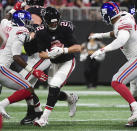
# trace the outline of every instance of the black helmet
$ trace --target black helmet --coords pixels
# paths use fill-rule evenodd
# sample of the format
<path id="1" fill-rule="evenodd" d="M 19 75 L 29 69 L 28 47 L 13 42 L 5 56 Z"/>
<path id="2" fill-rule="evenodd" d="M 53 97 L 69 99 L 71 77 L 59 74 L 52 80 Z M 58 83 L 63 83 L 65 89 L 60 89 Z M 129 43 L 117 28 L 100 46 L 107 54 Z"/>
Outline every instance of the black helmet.
<path id="1" fill-rule="evenodd" d="M 60 14 L 58 10 L 52 7 L 46 7 L 48 8 L 44 9 L 42 13 L 43 19 L 45 23 L 48 27 L 50 30 L 56 30 L 57 27 L 60 20 Z"/>
<path id="2" fill-rule="evenodd" d="M 26 0 L 27 5 L 38 5 L 43 6 L 44 4 L 44 0 Z"/>

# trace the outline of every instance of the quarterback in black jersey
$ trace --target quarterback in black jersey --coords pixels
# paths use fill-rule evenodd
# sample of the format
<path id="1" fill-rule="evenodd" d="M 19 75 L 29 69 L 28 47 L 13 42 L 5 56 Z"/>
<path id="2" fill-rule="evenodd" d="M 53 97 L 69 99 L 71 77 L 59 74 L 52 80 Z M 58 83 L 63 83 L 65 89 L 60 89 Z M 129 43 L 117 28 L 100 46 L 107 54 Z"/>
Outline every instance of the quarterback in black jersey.
<path id="1" fill-rule="evenodd" d="M 76 40 L 74 36 L 73 35 L 73 26 L 72 22 L 68 21 L 61 21 L 58 26 L 56 30 L 55 31 L 51 31 L 48 27 L 42 27 L 42 30 L 38 31 L 36 35 L 37 39 L 37 43 L 41 43 L 37 45 L 39 53 L 40 52 L 45 51 L 45 49 L 48 49 L 49 51 L 53 48 L 52 47 L 56 46 L 63 47 L 67 48 L 75 44 L 76 42 Z M 66 61 L 70 60 L 74 58 L 74 54 L 72 53 L 65 53 L 67 54 L 63 54 L 53 59 L 50 59 L 52 63 L 62 63 Z"/>
<path id="2" fill-rule="evenodd" d="M 73 26 L 71 22 L 65 21 L 60 21 L 60 14 L 56 9 L 51 7 L 47 7 L 45 10 L 45 14 L 43 10 L 43 18 L 45 21 L 45 27 L 41 30 L 36 33 L 37 41 L 38 45 L 39 55 L 42 59 L 50 59 L 51 61 L 51 65 L 49 69 L 48 75 L 49 77 L 48 78 L 49 92 L 46 105 L 43 114 L 40 119 L 35 121 L 33 125 L 41 126 L 45 126 L 48 122 L 48 118 L 51 112 L 58 100 L 65 100 L 68 102 L 70 109 L 69 116 L 73 117 L 75 115 L 76 109 L 76 103 L 78 100 L 78 96 L 74 93 L 69 94 L 62 91 L 60 91 L 60 89 L 65 83 L 67 79 L 75 68 L 75 58 L 73 53 L 82 51 L 81 50 L 81 46 L 77 44 L 76 45 L 76 40 L 74 36 L 73 35 Z"/>

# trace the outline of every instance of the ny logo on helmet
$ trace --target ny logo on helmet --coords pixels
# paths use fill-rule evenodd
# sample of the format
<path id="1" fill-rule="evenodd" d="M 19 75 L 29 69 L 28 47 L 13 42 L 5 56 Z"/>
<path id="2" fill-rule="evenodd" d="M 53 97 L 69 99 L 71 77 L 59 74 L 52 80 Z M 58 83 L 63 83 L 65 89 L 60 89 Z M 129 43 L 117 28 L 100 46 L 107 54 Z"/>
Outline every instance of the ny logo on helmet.
<path id="1" fill-rule="evenodd" d="M 103 9 L 102 10 L 102 14 L 103 16 L 107 14 L 107 9 L 105 8 Z"/>
<path id="2" fill-rule="evenodd" d="M 18 13 L 18 17 L 20 18 L 24 18 L 24 15 L 26 14 L 22 13 Z"/>

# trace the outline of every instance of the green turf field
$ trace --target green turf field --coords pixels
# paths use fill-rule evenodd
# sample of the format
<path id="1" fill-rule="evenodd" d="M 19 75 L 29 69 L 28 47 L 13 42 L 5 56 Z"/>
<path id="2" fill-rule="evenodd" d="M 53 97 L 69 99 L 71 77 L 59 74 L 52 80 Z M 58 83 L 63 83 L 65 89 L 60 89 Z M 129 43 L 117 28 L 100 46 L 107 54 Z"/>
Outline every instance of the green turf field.
<path id="1" fill-rule="evenodd" d="M 75 92 L 80 96 L 79 100 L 77 104 L 77 112 L 74 118 L 70 118 L 68 115 L 68 111 L 67 104 L 66 102 L 58 102 L 49 119 L 49 125 L 45 127 L 35 127 L 31 125 L 29 126 L 20 126 L 19 121 L 22 119 L 26 112 L 26 106 L 25 101 L 19 102 L 15 104 L 11 105 L 6 109 L 9 114 L 13 117 L 9 120 L 4 120 L 3 127 L 2 131 L 39 131 L 43 130 L 48 131 L 127 131 L 131 130 L 133 131 L 137 131 L 137 128 L 128 128 L 124 127 L 124 125 L 127 121 L 128 117 L 130 116 L 130 112 L 128 106 L 128 105 L 116 92 L 111 89 L 111 87 L 107 87 L 103 86 L 96 89 L 89 89 L 87 90 L 85 86 L 67 86 L 62 89 L 68 92 Z M 46 100 L 47 94 L 47 90 L 43 90 L 42 86 L 40 89 L 36 91 L 40 99 L 42 106 L 44 107 Z M 1 99 L 0 97 L 1 100 L 7 96 L 8 96 L 14 91 L 10 90 L 6 90 L 8 89 L 6 87 L 2 92 Z"/>

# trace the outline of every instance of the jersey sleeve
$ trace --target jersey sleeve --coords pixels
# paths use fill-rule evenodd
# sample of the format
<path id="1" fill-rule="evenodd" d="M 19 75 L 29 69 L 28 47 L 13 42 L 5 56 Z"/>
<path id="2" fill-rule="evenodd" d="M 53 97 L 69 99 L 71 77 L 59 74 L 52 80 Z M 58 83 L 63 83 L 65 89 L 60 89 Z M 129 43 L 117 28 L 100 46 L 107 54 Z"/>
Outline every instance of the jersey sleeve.
<path id="1" fill-rule="evenodd" d="M 12 52 L 13 56 L 16 55 L 20 55 L 22 51 L 22 47 L 26 39 L 29 34 L 29 32 L 27 32 L 27 30 L 23 28 L 24 29 L 20 29 L 15 32 L 15 34 L 12 34 L 16 36 L 13 36 L 14 38 L 12 45 Z"/>
<path id="2" fill-rule="evenodd" d="M 130 32 L 130 31 L 134 29 L 134 24 L 136 23 L 132 20 L 129 20 L 129 18 L 127 19 L 122 20 L 115 26 L 114 31 L 115 37 L 119 36 L 118 35 L 118 32 L 121 30 L 126 30 Z"/>
<path id="3" fill-rule="evenodd" d="M 16 36 L 18 37 L 16 37 L 20 42 L 24 43 L 26 39 L 29 39 L 29 31 L 25 28 L 21 28 L 23 29 L 20 29 L 16 31 Z"/>
<path id="4" fill-rule="evenodd" d="M 13 57 L 15 55 L 20 55 L 22 51 L 22 47 L 23 45 L 21 41 L 17 40 L 15 42 L 14 41 L 11 49 Z"/>
<path id="5" fill-rule="evenodd" d="M 68 30 L 67 28 L 65 32 L 66 36 L 66 40 L 68 41 L 68 45 L 70 46 L 76 44 L 77 42 L 76 38 L 72 30 L 68 28 Z"/>
<path id="6" fill-rule="evenodd" d="M 46 49 L 45 45 L 46 45 L 43 38 L 44 38 L 43 35 L 44 34 L 40 31 L 37 31 L 36 34 L 35 38 L 36 40 L 38 51 L 38 52 L 45 51 L 45 47 Z"/>
<path id="7" fill-rule="evenodd" d="M 64 29 L 64 33 L 68 44 L 68 46 L 70 46 L 77 43 L 76 36 L 75 38 L 74 31 L 75 28 L 72 22 L 70 21 L 62 21 L 60 24 L 63 29 Z"/>
<path id="8" fill-rule="evenodd" d="M 132 23 L 128 22 L 123 22 L 125 23 L 121 23 L 118 27 L 118 31 L 121 30 L 128 30 L 129 31 L 133 29 L 133 27 Z"/>
<path id="9" fill-rule="evenodd" d="M 20 42 L 24 43 L 27 36 L 27 34 L 18 34 L 17 37 Z"/>

